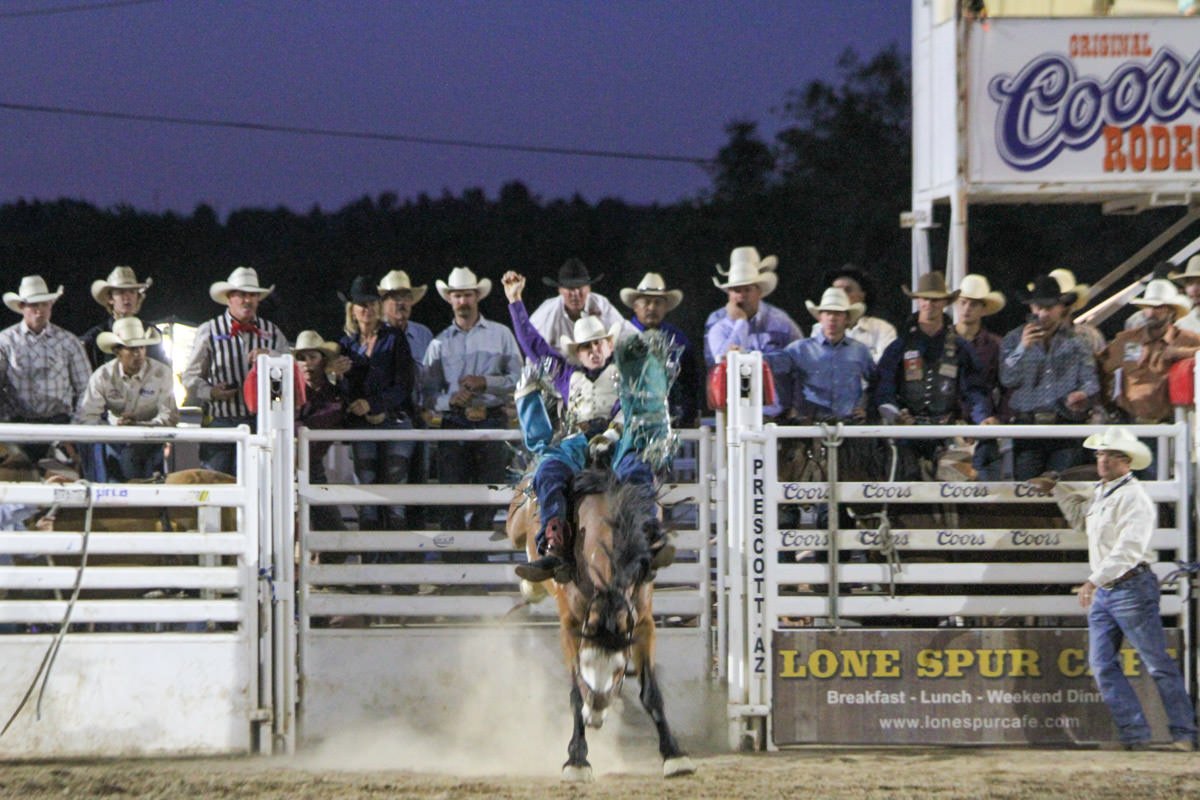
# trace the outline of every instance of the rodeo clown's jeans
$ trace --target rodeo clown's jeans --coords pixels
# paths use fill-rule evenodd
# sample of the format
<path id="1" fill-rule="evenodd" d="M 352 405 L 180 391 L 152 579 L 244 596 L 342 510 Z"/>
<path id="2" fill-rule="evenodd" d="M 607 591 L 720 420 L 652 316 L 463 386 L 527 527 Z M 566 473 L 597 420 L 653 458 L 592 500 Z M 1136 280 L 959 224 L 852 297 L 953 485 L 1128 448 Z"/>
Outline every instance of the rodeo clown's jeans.
<path id="1" fill-rule="evenodd" d="M 1155 683 L 1165 709 L 1172 739 L 1194 742 L 1197 731 L 1194 713 L 1178 664 L 1167 652 L 1159 605 L 1160 593 L 1156 576 L 1147 570 L 1109 590 L 1097 588 L 1088 613 L 1089 645 L 1089 662 L 1098 687 L 1114 719 L 1120 741 L 1125 744 L 1138 744 L 1150 741 L 1151 732 L 1134 690 L 1123 672 L 1119 651 L 1123 638 L 1133 647 Z"/>
<path id="2" fill-rule="evenodd" d="M 556 517 L 566 519 L 567 508 L 565 490 L 572 477 L 584 468 L 588 453 L 588 440 L 582 432 L 565 437 L 556 444 L 552 443 L 553 429 L 540 392 L 532 392 L 516 399 L 517 409 L 526 447 L 540 458 L 533 479 L 533 488 L 539 504 L 540 525 L 536 540 L 540 550 L 544 542 L 544 533 L 547 522 Z M 654 479 L 652 469 L 634 452 L 627 452 L 612 469 L 619 482 L 652 484 Z"/>

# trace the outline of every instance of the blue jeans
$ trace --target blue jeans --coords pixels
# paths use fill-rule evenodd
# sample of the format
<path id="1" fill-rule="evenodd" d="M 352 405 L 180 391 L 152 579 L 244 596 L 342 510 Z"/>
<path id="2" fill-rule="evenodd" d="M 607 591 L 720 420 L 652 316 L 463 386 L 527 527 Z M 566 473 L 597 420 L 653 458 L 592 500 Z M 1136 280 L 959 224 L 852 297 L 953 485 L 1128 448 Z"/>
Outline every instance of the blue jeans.
<path id="1" fill-rule="evenodd" d="M 1088 615 L 1089 641 L 1089 661 L 1097 686 L 1112 714 L 1121 742 L 1129 745 L 1150 741 L 1151 732 L 1140 704 L 1129 681 L 1123 673 L 1119 650 L 1123 639 L 1128 641 L 1153 679 L 1165 709 L 1173 740 L 1195 741 L 1197 731 L 1194 711 L 1178 664 L 1167 652 L 1159 605 L 1160 593 L 1156 576 L 1148 570 L 1109 590 L 1097 588 Z"/>
<path id="2" fill-rule="evenodd" d="M 414 450 L 415 441 L 366 442 L 368 441 L 353 442 L 352 449 L 355 475 L 359 485 L 388 484 L 402 484 L 408 481 L 410 458 Z M 407 518 L 405 505 L 387 507 L 363 506 L 358 508 L 359 530 L 402 530 L 406 528 Z M 379 430 L 411 430 L 413 425 L 406 415 L 401 418 L 388 420 L 369 428 Z M 351 427 L 362 429 L 368 426 L 352 425 Z"/>
<path id="3" fill-rule="evenodd" d="M 199 450 L 199 455 L 202 466 L 208 469 L 236 477 L 237 471 L 236 457 L 237 451 L 236 444 L 201 443 Z M 235 428 L 243 424 L 247 424 L 253 433 L 256 429 L 257 418 L 253 416 L 246 417 L 213 418 L 207 427 L 212 428 Z"/>
<path id="4" fill-rule="evenodd" d="M 1079 440 L 1065 439 L 1016 439 L 1013 444 L 1014 462 L 1013 476 L 1016 481 L 1024 481 L 1037 476 L 1048 470 L 1060 472 L 1087 462 L 1086 455 Z"/>

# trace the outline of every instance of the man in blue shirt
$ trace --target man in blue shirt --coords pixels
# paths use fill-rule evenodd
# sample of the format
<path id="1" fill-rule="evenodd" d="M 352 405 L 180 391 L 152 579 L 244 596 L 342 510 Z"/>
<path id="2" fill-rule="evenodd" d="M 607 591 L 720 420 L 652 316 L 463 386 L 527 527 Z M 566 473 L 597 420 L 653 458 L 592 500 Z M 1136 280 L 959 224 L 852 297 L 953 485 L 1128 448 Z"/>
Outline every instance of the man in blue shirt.
<path id="1" fill-rule="evenodd" d="M 697 352 L 681 329 L 665 321 L 665 316 L 680 304 L 684 293 L 678 289 L 666 290 L 664 278 L 659 273 L 647 272 L 636 288 L 624 288 L 620 290 L 620 301 L 635 312 L 631 324 L 637 331 L 660 330 L 669 336 L 672 342 L 680 351 L 678 376 L 672 386 L 668 400 L 673 425 L 679 427 L 693 427 L 697 423 L 699 400 L 703 384 L 701 364 Z"/>

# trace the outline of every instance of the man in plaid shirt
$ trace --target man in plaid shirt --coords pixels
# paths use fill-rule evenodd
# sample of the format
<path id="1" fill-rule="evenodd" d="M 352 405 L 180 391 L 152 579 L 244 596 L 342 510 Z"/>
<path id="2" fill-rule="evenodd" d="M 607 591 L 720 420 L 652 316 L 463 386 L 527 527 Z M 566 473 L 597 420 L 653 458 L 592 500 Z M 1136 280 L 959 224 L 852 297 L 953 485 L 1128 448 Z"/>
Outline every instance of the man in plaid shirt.
<path id="1" fill-rule="evenodd" d="M 54 303 L 63 294 L 63 286 L 51 293 L 41 275 L 23 276 L 17 292 L 6 292 L 3 296 L 4 304 L 23 317 L 22 321 L 0 332 L 0 392 L 2 396 L 2 416 L 6 421 L 49 424 L 67 424 L 88 384 L 90 371 L 84 348 L 75 336 L 50 322 Z"/>

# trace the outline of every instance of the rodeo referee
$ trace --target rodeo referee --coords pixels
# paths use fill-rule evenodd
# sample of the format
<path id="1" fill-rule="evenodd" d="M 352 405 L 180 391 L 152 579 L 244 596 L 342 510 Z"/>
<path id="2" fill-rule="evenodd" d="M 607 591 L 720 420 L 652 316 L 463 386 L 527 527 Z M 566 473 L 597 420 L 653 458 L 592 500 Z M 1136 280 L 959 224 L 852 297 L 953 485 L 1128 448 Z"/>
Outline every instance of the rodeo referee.
<path id="1" fill-rule="evenodd" d="M 1049 473 L 1029 481 L 1043 490 L 1053 489 L 1055 501 L 1072 527 L 1087 534 L 1091 574 L 1078 590 L 1079 604 L 1088 611 L 1089 661 L 1097 686 L 1113 717 L 1121 744 L 1128 750 L 1146 749 L 1152 734 L 1135 692 L 1124 674 L 1118 652 L 1123 639 L 1129 641 L 1154 680 L 1168 718 L 1173 750 L 1188 752 L 1195 750 L 1197 730 L 1195 716 L 1178 664 L 1168 655 L 1160 613 L 1158 581 L 1149 565 L 1156 508 L 1132 471 L 1146 468 L 1152 461 L 1150 449 L 1123 428 L 1111 427 L 1086 439 L 1083 446 L 1094 451 L 1100 479 L 1091 494 L 1073 492 L 1057 485 L 1057 474 Z"/>

